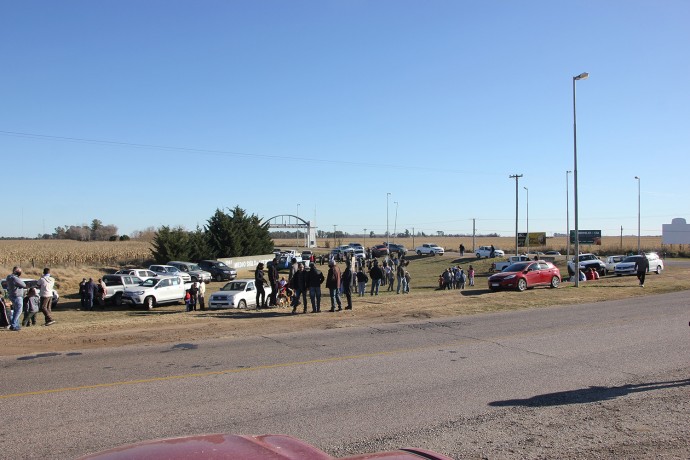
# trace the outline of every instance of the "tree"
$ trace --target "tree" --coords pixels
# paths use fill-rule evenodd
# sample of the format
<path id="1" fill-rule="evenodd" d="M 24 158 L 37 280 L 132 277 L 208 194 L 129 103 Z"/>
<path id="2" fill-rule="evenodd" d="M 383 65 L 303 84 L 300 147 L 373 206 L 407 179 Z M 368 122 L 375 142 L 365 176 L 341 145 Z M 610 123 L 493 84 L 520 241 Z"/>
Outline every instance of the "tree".
<path id="1" fill-rule="evenodd" d="M 245 211 L 238 206 L 226 213 L 218 209 L 208 221 L 206 228 L 207 242 L 210 252 L 214 258 L 225 257 L 238 257 L 270 253 L 274 247 L 268 228 L 268 222 L 262 224 L 259 218 L 255 215 L 247 215 Z"/>
<path id="2" fill-rule="evenodd" d="M 153 248 L 151 250 L 152 255 L 156 262 L 162 264 L 172 260 L 188 260 L 189 256 L 189 233 L 180 227 L 172 228 L 166 226 L 162 226 L 157 231 L 152 244 Z"/>

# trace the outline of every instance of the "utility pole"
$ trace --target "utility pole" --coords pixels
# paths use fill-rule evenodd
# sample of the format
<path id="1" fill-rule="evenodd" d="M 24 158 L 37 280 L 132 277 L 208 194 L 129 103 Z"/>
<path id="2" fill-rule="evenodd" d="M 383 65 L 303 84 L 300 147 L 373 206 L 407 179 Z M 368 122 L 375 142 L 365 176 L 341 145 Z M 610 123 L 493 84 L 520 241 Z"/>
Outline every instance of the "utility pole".
<path id="1" fill-rule="evenodd" d="M 515 253 L 516 257 L 519 254 L 518 249 L 518 218 L 519 212 L 518 214 L 519 191 L 519 178 L 524 176 L 521 174 L 516 174 L 514 175 L 510 175 L 509 178 L 514 178 L 516 186 L 515 193 L 516 198 L 515 209 Z"/>
<path id="2" fill-rule="evenodd" d="M 474 254 L 476 250 L 475 246 L 476 228 L 476 218 L 473 218 L 473 233 L 472 242 L 473 244 L 472 249 L 473 247 L 472 251 Z"/>
<path id="3" fill-rule="evenodd" d="M 622 251 L 623 245 L 623 226 L 621 226 L 620 241 L 620 247 Z"/>
<path id="4" fill-rule="evenodd" d="M 335 223 L 334 226 L 334 248 L 337 247 L 336 236 L 336 229 L 337 225 Z"/>

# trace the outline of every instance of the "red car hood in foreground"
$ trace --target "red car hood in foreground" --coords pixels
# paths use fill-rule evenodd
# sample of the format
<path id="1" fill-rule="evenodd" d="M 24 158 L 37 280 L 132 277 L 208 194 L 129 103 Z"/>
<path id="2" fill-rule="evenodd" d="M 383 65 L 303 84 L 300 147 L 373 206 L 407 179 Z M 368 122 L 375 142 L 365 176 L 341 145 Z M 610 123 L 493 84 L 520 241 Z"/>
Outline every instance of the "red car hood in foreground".
<path id="1" fill-rule="evenodd" d="M 257 436 L 222 434 L 203 435 L 145 441 L 118 447 L 113 449 L 85 456 L 80 460 L 131 460 L 140 459 L 153 460 L 202 459 L 206 460 L 219 459 L 255 460 L 334 460 L 334 458 L 313 446 L 293 437 L 282 435 L 261 435 Z M 416 449 L 402 449 L 394 451 L 359 455 L 345 458 L 349 460 L 382 459 L 389 460 L 417 460 L 421 459 L 442 460 L 451 460 L 447 457 L 433 452 Z"/>

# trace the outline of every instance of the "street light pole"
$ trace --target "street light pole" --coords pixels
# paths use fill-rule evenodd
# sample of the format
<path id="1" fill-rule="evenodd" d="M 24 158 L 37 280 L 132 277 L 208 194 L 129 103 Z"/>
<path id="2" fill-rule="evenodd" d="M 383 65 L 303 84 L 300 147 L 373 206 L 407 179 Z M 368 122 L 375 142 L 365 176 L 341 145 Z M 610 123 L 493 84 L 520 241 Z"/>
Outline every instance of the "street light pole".
<path id="1" fill-rule="evenodd" d="M 516 211 L 515 222 L 515 253 L 516 257 L 519 253 L 518 252 L 518 191 L 519 187 L 518 186 L 518 182 L 519 178 L 523 176 L 522 174 L 518 175 L 516 174 L 514 175 L 510 175 L 509 178 L 514 178 L 516 183 L 515 188 L 516 186 L 516 200 L 515 207 Z"/>
<path id="2" fill-rule="evenodd" d="M 569 183 L 568 176 L 572 171 L 567 170 L 566 173 L 566 219 L 567 223 L 566 240 L 566 246 L 567 244 L 566 253 L 566 263 L 569 259 L 570 243 L 569 233 L 570 231 L 569 222 Z"/>
<path id="3" fill-rule="evenodd" d="M 394 223 L 394 227 L 393 240 L 395 240 L 395 236 L 397 235 L 397 223 L 398 207 L 398 203 L 396 200 L 394 203 L 396 206 L 395 218 Z"/>
<path id="4" fill-rule="evenodd" d="M 386 219 L 387 217 L 386 230 L 386 234 L 387 238 L 386 240 L 387 246 L 388 248 L 389 242 L 389 198 L 391 194 L 390 192 L 387 192 L 387 214 Z"/>
<path id="5" fill-rule="evenodd" d="M 297 207 L 297 212 L 296 216 L 297 218 L 297 222 L 296 222 L 298 226 L 296 230 L 296 241 L 298 249 L 299 247 L 299 209 L 300 205 L 298 202 Z"/>
<path id="6" fill-rule="evenodd" d="M 641 225 L 641 208 L 640 203 L 641 205 L 640 194 L 640 186 L 641 180 L 639 176 L 635 176 L 635 178 L 638 182 L 638 235 L 637 244 L 638 248 L 637 249 L 639 255 L 641 247 L 640 245 Z"/>
<path id="7" fill-rule="evenodd" d="M 573 77 L 573 108 L 574 160 L 574 166 L 573 170 L 574 178 L 574 202 L 575 238 L 574 261 L 575 273 L 575 287 L 579 287 L 579 225 L 578 202 L 578 181 L 577 158 L 577 140 L 576 117 L 576 81 L 586 79 L 588 78 L 589 74 L 585 72 Z"/>
<path id="8" fill-rule="evenodd" d="M 529 191 L 528 187 L 523 187 L 526 191 L 527 192 L 526 197 L 526 224 L 527 228 L 526 241 L 526 250 L 528 255 L 529 253 Z"/>

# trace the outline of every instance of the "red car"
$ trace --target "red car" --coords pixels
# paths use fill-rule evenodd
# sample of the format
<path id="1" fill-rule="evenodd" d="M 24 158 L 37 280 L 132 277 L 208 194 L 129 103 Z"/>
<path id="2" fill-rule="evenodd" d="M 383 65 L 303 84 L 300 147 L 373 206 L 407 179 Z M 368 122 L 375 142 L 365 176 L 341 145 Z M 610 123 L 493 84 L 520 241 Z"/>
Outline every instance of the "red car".
<path id="1" fill-rule="evenodd" d="M 542 285 L 554 288 L 559 287 L 561 280 L 560 270 L 550 262 L 539 260 L 535 261 L 520 262 L 512 264 L 499 273 L 492 275 L 488 280 L 488 288 L 493 291 L 504 288 L 516 289 L 520 292 L 532 287 Z"/>
<path id="2" fill-rule="evenodd" d="M 380 244 L 372 247 L 371 250 L 371 256 L 376 258 L 380 257 L 384 257 L 388 255 L 389 255 L 390 252 L 388 246 L 384 243 L 385 244 Z"/>
<path id="3" fill-rule="evenodd" d="M 257 436 L 222 434 L 211 434 L 194 436 L 145 441 L 120 447 L 86 456 L 81 460 L 164 460 L 214 459 L 259 460 L 334 460 L 336 459 L 313 446 L 293 437 L 282 435 L 263 435 Z M 381 459 L 388 460 L 451 460 L 450 458 L 433 452 L 419 449 L 401 449 L 395 451 L 358 455 L 345 458 L 349 460 Z"/>

